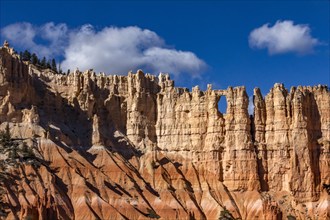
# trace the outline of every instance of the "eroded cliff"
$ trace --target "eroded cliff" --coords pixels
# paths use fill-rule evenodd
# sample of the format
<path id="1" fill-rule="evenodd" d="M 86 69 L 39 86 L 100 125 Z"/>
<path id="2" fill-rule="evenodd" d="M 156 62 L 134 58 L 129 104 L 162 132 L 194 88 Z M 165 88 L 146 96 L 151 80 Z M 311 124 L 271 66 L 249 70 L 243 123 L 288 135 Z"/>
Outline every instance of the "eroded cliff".
<path id="1" fill-rule="evenodd" d="M 249 100 L 244 87 L 229 88 L 225 90 L 212 90 L 210 84 L 205 92 L 196 87 L 190 92 L 184 88 L 177 88 L 167 74 L 161 74 L 157 77 L 139 71 L 123 76 L 96 74 L 91 71 L 81 72 L 77 70 L 69 75 L 59 75 L 22 61 L 8 45 L 0 48 L 0 121 L 2 130 L 8 124 L 13 136 L 23 139 L 37 154 L 44 163 L 37 169 L 29 165 L 22 165 L 12 174 L 16 177 L 9 183 L 4 184 L 6 190 L 2 196 L 9 206 L 7 218 L 58 219 L 144 219 L 151 218 L 174 219 L 219 219 L 224 210 L 228 210 L 234 218 L 249 219 L 286 219 L 288 215 L 301 219 L 326 219 L 330 217 L 329 195 L 326 188 L 330 183 L 330 94 L 326 86 L 303 87 L 292 88 L 289 92 L 282 84 L 276 84 L 264 98 L 259 89 L 254 89 L 254 115 L 249 117 L 248 110 Z M 218 101 L 225 96 L 227 101 L 226 115 L 218 111 Z"/>

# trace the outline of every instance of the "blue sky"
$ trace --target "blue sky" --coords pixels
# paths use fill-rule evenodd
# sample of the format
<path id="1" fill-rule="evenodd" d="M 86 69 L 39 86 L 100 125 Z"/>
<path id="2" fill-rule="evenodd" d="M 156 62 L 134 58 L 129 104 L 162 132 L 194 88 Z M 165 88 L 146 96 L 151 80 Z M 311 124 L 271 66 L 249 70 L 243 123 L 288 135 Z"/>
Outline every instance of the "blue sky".
<path id="1" fill-rule="evenodd" d="M 260 87 L 265 95 L 276 82 L 284 83 L 286 87 L 305 85 L 329 84 L 329 1 L 166 1 L 78 1 L 1 1 L 1 13 L 0 17 L 1 33 L 1 41 L 8 38 L 17 51 L 27 49 L 62 60 L 65 67 L 80 64 L 82 70 L 90 64 L 83 61 L 86 57 L 97 66 L 97 70 L 109 73 L 122 71 L 128 68 L 135 69 L 141 67 L 155 74 L 160 71 L 169 72 L 179 86 L 190 88 L 196 84 L 205 89 L 207 83 L 213 83 L 214 87 L 223 89 L 232 86 L 245 85 L 250 96 L 254 87 Z M 82 56 L 93 48 L 81 46 L 92 42 L 96 45 L 94 49 L 108 50 L 103 54 L 91 53 L 90 57 Z M 29 39 L 21 39 L 28 36 L 17 33 L 24 27 L 36 36 Z"/>

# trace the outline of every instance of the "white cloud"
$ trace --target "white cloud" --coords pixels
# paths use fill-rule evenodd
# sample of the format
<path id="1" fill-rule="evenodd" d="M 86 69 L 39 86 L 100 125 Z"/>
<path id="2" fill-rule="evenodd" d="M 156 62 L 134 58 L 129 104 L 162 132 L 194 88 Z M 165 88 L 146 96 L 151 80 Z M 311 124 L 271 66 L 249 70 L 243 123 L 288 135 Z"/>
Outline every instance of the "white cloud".
<path id="1" fill-rule="evenodd" d="M 174 74 L 185 72 L 195 75 L 200 74 L 206 64 L 193 53 L 188 51 L 181 51 L 167 48 L 163 40 L 156 33 L 149 30 L 131 26 L 123 28 L 111 27 L 107 27 L 99 31 L 95 31 L 91 25 L 85 25 L 78 30 L 71 34 L 69 44 L 65 51 L 66 60 L 62 64 L 63 68 L 74 68 L 78 67 L 82 69 L 94 68 L 97 72 L 101 71 L 119 74 L 125 74 L 131 70 L 136 70 L 140 68 L 146 71 L 154 72 L 168 72 Z"/>
<path id="2" fill-rule="evenodd" d="M 36 31 L 34 27 L 29 23 L 24 22 L 22 23 L 15 23 L 7 26 L 1 29 L 1 35 L 5 38 L 13 42 L 13 43 L 18 45 L 19 47 L 24 46 L 31 48 L 31 47 L 35 46 L 33 40 L 36 34 Z"/>
<path id="3" fill-rule="evenodd" d="M 194 53 L 190 52 L 173 50 L 174 49 L 169 49 L 157 47 L 151 47 L 144 51 L 143 56 L 144 54 L 144 62 L 149 63 L 152 68 L 156 70 L 164 70 L 167 72 L 175 73 L 177 72 L 186 71 L 194 75 L 194 76 L 198 76 L 199 72 L 205 65 L 205 63 L 197 57 Z"/>
<path id="4" fill-rule="evenodd" d="M 283 21 L 277 21 L 274 26 L 270 27 L 269 24 L 265 24 L 262 26 L 253 30 L 249 36 L 249 43 L 250 47 L 260 49 L 267 48 L 269 54 L 273 55 L 274 54 L 288 53 L 289 52 L 300 54 L 305 54 L 313 52 L 315 46 L 321 43 L 316 39 L 312 37 L 310 33 L 310 29 L 308 25 L 300 24 L 294 24 L 293 21 L 287 20 Z"/>
<path id="5" fill-rule="evenodd" d="M 182 51 L 170 48 L 166 45 L 163 39 L 154 32 L 147 29 L 132 26 L 120 28 L 116 27 L 106 27 L 98 31 L 91 25 L 87 24 L 75 29 L 69 29 L 66 24 L 55 24 L 52 22 L 39 26 L 35 26 L 27 22 L 11 24 L 1 29 L 1 35 L 15 46 L 28 49 L 36 53 L 40 56 L 63 56 L 62 69 L 74 69 L 77 67 L 82 70 L 93 68 L 97 72 L 102 72 L 118 74 L 127 74 L 128 71 L 133 70 L 142 69 L 147 72 L 157 73 L 160 72 L 168 72 L 172 74 L 188 73 L 195 77 L 199 76 L 207 65 L 193 53 L 189 51 Z"/>
<path id="6" fill-rule="evenodd" d="M 36 26 L 26 22 L 17 23 L 11 24 L 1 29 L 1 33 L 2 37 L 8 40 L 9 42 L 17 47 L 27 49 L 39 55 L 40 57 L 45 56 L 50 58 L 59 55 L 63 52 L 65 44 L 65 40 L 67 37 L 67 28 L 66 24 L 60 24 L 56 25 L 52 22 L 50 22 L 40 26 Z M 38 38 L 44 41 L 44 44 L 39 44 L 35 41 Z"/>

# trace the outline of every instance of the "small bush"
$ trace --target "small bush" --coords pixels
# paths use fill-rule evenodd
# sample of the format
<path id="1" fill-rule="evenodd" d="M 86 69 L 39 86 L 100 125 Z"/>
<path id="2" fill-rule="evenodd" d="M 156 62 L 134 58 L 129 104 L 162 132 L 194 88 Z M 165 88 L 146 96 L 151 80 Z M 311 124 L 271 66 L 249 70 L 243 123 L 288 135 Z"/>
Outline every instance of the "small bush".
<path id="1" fill-rule="evenodd" d="M 147 217 L 152 218 L 154 218 L 159 219 L 160 217 L 155 211 L 151 209 L 147 209 L 148 212 Z"/>
<path id="2" fill-rule="evenodd" d="M 287 218 L 289 220 L 296 220 L 296 217 L 292 215 L 288 215 Z"/>
<path id="3" fill-rule="evenodd" d="M 226 207 L 224 207 L 224 208 L 220 213 L 220 215 L 219 220 L 236 220 L 230 212 L 230 211 L 226 209 Z"/>

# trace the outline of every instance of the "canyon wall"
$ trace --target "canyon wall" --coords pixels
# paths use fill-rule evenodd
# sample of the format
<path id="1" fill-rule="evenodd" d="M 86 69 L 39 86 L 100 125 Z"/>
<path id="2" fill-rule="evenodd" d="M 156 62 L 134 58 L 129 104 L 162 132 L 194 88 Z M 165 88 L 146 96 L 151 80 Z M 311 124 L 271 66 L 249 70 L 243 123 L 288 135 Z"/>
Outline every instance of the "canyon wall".
<path id="1" fill-rule="evenodd" d="M 227 210 L 234 218 L 249 219 L 286 219 L 289 215 L 301 219 L 330 219 L 330 202 L 327 187 L 330 183 L 330 94 L 326 86 L 292 87 L 289 92 L 282 84 L 276 84 L 264 98 L 258 87 L 254 91 L 254 113 L 250 117 L 248 111 L 249 99 L 244 87 L 230 87 L 224 90 L 213 90 L 210 84 L 205 92 L 194 86 L 191 92 L 185 88 L 177 88 L 167 74 L 161 74 L 157 77 L 140 71 L 123 76 L 96 74 L 91 70 L 83 72 L 77 70 L 67 75 L 61 75 L 20 60 L 13 50 L 7 45 L 0 49 L 0 121 L 2 130 L 8 125 L 14 137 L 25 139 L 45 163 L 37 169 L 25 164 L 16 173 L 16 181 L 6 185 L 5 199 L 10 207 L 8 219 L 20 218 L 45 219 L 53 217 L 57 219 L 142 219 L 151 218 L 174 219 L 218 219 Z M 227 102 L 227 110 L 225 114 L 218 111 L 218 101 L 224 98 Z"/>

